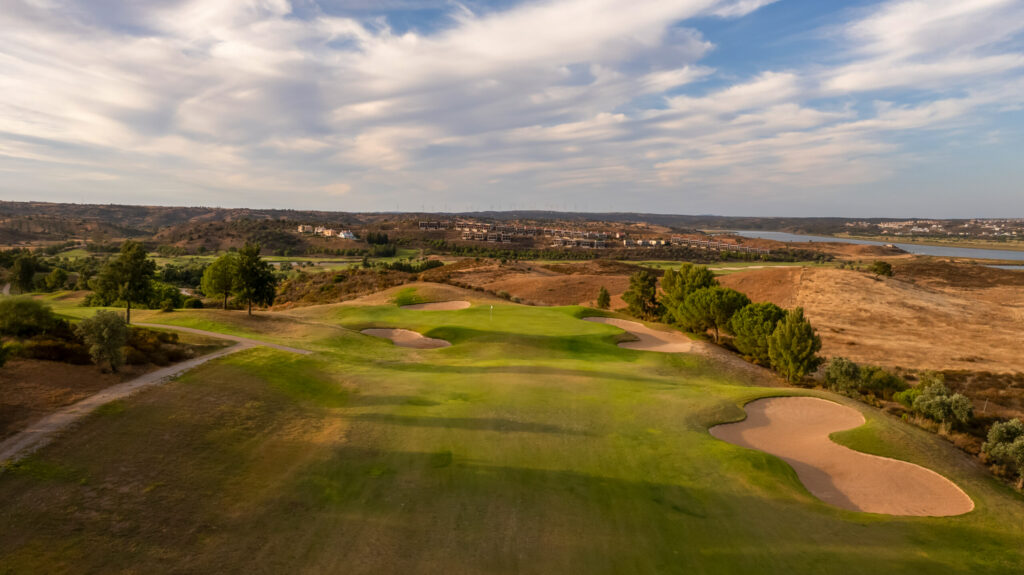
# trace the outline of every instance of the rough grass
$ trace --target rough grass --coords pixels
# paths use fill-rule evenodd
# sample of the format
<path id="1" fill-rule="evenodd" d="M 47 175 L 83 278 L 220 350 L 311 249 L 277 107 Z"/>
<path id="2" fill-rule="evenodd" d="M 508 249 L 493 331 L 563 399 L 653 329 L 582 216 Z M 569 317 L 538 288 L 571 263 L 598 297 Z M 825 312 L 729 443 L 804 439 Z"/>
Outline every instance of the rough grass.
<path id="1" fill-rule="evenodd" d="M 426 314 L 388 306 L 324 308 L 322 320 L 351 330 L 294 322 L 245 325 L 247 331 L 269 330 L 262 337 L 309 343 L 319 353 L 302 357 L 256 348 L 205 365 L 175 382 L 137 395 L 95 415 L 53 445 L 0 476 L 0 565 L 9 573 L 135 572 L 312 573 L 623 573 L 1009 573 L 1024 569 L 1024 498 L 1000 484 L 942 440 L 864 406 L 869 424 L 836 438 L 855 447 L 926 464 L 954 479 L 976 500 L 977 511 L 955 518 L 901 518 L 850 512 L 823 505 L 803 488 L 792 469 L 777 458 L 715 440 L 706 432 L 709 425 L 742 418 L 744 402 L 787 390 L 755 388 L 698 358 L 617 349 L 617 328 L 578 320 L 585 309 L 496 305 L 492 317 L 488 306 Z M 452 341 L 453 347 L 434 350 L 405 349 L 350 331 L 370 326 L 407 328 Z M 226 321 L 211 313 L 209 328 Z"/>

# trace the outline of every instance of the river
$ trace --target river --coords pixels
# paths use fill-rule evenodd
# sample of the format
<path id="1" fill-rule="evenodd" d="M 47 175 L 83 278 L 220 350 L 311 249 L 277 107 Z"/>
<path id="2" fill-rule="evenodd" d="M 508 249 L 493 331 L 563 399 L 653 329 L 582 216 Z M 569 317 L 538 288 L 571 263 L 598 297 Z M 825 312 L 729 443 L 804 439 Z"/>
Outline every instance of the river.
<path id="1" fill-rule="evenodd" d="M 743 237 L 774 240 L 784 242 L 836 242 L 882 246 L 890 244 L 912 254 L 946 257 L 981 259 L 1024 261 L 1024 251 L 971 248 L 887 242 L 847 238 L 795 234 L 784 232 L 756 231 L 737 231 L 731 232 Z"/>

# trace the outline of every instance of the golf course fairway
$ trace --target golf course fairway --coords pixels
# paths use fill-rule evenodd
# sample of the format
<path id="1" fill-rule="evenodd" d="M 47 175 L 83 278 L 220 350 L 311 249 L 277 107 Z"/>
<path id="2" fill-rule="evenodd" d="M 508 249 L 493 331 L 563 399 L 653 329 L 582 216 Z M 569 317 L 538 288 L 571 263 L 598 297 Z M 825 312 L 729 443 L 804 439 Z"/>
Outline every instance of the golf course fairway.
<path id="1" fill-rule="evenodd" d="M 703 356 L 620 349 L 621 328 L 580 319 L 600 312 L 580 307 L 547 308 L 490 304 L 427 313 L 390 306 L 327 305 L 248 317 L 242 312 L 195 310 L 149 315 L 144 320 L 229 333 L 311 350 L 306 356 L 257 347 L 209 362 L 171 382 L 104 406 L 40 451 L 0 472 L 0 573 L 760 573 L 1012 573 L 1024 571 L 1024 497 L 1000 483 L 945 440 L 831 393 L 780 387 L 759 387 Z M 707 429 L 744 418 L 743 405 L 759 397 L 811 394 L 861 411 L 866 424 L 832 435 L 832 440 L 856 450 L 915 463 L 948 477 L 974 501 L 975 510 L 953 517 L 903 517 L 844 510 L 813 497 L 787 463 L 775 456 L 718 440 Z M 405 348 L 359 333 L 362 329 L 405 329 L 452 343 L 441 349 Z"/>

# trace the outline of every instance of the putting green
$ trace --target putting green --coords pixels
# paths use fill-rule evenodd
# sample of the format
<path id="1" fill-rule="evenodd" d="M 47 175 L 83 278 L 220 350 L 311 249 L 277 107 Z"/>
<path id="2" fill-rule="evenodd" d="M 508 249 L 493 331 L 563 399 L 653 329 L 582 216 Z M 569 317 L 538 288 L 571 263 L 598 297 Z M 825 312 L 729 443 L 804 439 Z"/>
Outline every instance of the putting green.
<path id="1" fill-rule="evenodd" d="M 239 333 L 316 352 L 306 357 L 260 348 L 211 362 L 168 385 L 146 391 L 99 412 L 42 451 L 0 476 L 0 570 L 13 573 L 126 572 L 565 573 L 1008 573 L 1024 571 L 1024 497 L 999 483 L 947 442 L 879 412 L 825 393 L 754 386 L 700 356 L 621 349 L 619 328 L 579 320 L 594 310 L 500 305 L 427 313 L 385 305 L 379 307 L 323 306 L 266 319 L 206 310 L 146 318 Z M 782 459 L 714 439 L 707 428 L 745 416 L 740 406 L 757 397 L 811 393 L 861 410 L 867 424 L 832 437 L 846 446 L 923 465 L 955 481 L 976 503 L 975 511 L 954 517 L 897 517 L 842 510 L 816 499 Z M 407 349 L 357 333 L 363 329 L 398 327 L 453 343 L 434 350 Z"/>

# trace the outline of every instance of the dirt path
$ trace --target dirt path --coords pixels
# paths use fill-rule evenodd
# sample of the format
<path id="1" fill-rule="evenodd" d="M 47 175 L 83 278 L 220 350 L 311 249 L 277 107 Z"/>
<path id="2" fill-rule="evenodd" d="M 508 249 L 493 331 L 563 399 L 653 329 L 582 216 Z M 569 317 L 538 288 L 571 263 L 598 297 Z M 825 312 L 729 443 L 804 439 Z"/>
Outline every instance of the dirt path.
<path id="1" fill-rule="evenodd" d="M 152 324 L 134 324 L 142 327 L 163 328 L 238 342 L 238 344 L 216 352 L 169 366 L 146 374 L 132 380 L 112 386 L 34 422 L 25 429 L 0 443 L 0 462 L 13 461 L 45 445 L 57 434 L 104 404 L 126 397 L 139 389 L 164 383 L 208 361 L 251 348 L 261 346 L 288 352 L 307 355 L 310 351 L 229 335 L 190 328 Z"/>
<path id="2" fill-rule="evenodd" d="M 9 296 L 10 294 L 11 283 L 6 283 L 0 292 L 1 294 L 5 296 Z"/>
<path id="3" fill-rule="evenodd" d="M 834 443 L 828 436 L 834 432 L 858 427 L 866 422 L 860 412 L 833 402 L 811 397 L 781 397 L 753 401 L 745 406 L 747 417 L 744 421 L 716 426 L 709 430 L 714 437 L 741 446 L 766 452 L 780 457 L 792 466 L 802 482 L 812 494 L 827 503 L 849 510 L 903 516 L 952 516 L 970 512 L 974 507 L 973 501 L 955 484 L 936 472 L 911 463 L 862 453 Z"/>
<path id="4" fill-rule="evenodd" d="M 417 332 L 403 329 L 371 328 L 360 331 L 362 334 L 391 340 L 396 346 L 421 349 L 434 349 L 439 348 L 448 347 L 452 344 L 445 340 L 427 337 Z"/>

